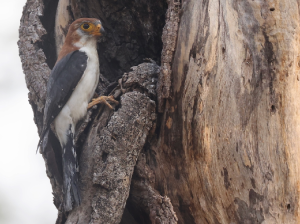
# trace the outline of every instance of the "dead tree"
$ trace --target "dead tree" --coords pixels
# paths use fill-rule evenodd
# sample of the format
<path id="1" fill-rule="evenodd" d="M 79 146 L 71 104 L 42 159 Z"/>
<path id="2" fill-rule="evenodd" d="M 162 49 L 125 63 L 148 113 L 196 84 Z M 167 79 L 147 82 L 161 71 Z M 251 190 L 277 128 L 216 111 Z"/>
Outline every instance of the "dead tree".
<path id="1" fill-rule="evenodd" d="M 59 211 L 56 223 L 104 224 L 209 223 L 299 223 L 299 162 L 300 154 L 298 141 L 300 132 L 298 109 L 300 59 L 299 54 L 299 16 L 300 2 L 295 0 L 268 1 L 252 0 L 225 1 L 209 0 L 155 0 L 151 1 L 109 0 L 28 0 L 21 19 L 19 48 L 35 122 L 41 132 L 47 80 L 70 23 L 79 17 L 91 17 L 100 18 L 108 34 L 98 43 L 101 77 L 97 93 L 101 95 L 113 94 L 121 103 L 112 111 L 99 107 L 92 108 L 77 129 L 77 148 L 80 159 L 80 179 L 83 201 L 81 206 L 68 213 L 62 210 L 62 172 L 60 147 L 53 132 L 49 136 L 46 149 L 42 153 L 53 189 L 54 203 Z"/>

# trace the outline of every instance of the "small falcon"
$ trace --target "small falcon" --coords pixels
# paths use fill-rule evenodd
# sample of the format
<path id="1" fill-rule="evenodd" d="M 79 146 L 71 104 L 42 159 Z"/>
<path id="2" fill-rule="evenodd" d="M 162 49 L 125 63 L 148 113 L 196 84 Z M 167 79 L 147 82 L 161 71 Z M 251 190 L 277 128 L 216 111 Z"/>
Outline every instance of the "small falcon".
<path id="1" fill-rule="evenodd" d="M 44 142 L 48 135 L 51 123 L 54 122 L 55 131 L 62 148 L 64 208 L 65 211 L 72 211 L 73 205 L 78 206 L 81 200 L 78 182 L 78 164 L 74 142 L 75 129 L 77 122 L 85 116 L 88 108 L 98 103 L 104 103 L 112 108 L 106 101 L 107 100 L 117 103 L 112 97 L 102 96 L 96 99 L 90 104 L 89 103 L 97 87 L 99 79 L 99 62 L 97 50 L 97 38 L 105 32 L 99 19 L 91 18 L 82 18 L 76 20 L 71 24 L 63 46 L 60 52 L 56 63 L 50 75 L 47 85 L 47 96 L 44 110 L 43 129 L 41 137 L 39 142 L 38 147 Z"/>

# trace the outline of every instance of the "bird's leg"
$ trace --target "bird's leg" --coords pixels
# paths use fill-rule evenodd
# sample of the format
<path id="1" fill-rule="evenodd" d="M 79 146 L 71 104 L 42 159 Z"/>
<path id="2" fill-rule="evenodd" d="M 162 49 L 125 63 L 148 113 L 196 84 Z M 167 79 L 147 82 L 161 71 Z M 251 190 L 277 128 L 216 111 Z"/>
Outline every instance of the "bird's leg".
<path id="1" fill-rule="evenodd" d="M 113 96 L 101 96 L 99 97 L 91 100 L 93 101 L 88 104 L 88 109 L 89 109 L 93 106 L 97 104 L 104 104 L 110 108 L 110 109 L 114 109 L 113 108 L 110 104 L 109 102 L 111 102 L 116 104 L 120 103 L 119 102 L 115 100 Z"/>

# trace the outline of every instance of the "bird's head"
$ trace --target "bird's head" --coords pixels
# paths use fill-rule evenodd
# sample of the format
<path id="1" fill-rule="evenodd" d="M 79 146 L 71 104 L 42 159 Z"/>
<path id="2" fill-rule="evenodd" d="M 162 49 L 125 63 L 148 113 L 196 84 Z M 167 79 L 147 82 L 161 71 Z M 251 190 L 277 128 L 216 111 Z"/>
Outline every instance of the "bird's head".
<path id="1" fill-rule="evenodd" d="M 81 18 L 76 20 L 70 25 L 70 27 L 68 33 L 66 37 L 66 41 L 68 38 L 73 44 L 79 42 L 83 44 L 88 41 L 92 39 L 96 39 L 98 37 L 104 34 L 105 32 L 104 28 L 103 28 L 100 20 L 99 19 L 91 18 Z"/>
<path id="2" fill-rule="evenodd" d="M 91 18 L 81 18 L 76 20 L 70 25 L 69 32 L 70 33 L 75 37 L 80 38 L 84 37 L 84 38 L 88 37 L 91 38 L 100 36 L 104 34 L 105 32 L 104 28 L 103 28 L 100 20 L 99 19 Z"/>
<path id="3" fill-rule="evenodd" d="M 70 25 L 70 26 L 63 46 L 58 57 L 58 61 L 59 60 L 66 55 L 71 52 L 75 50 L 77 50 L 91 43 L 96 44 L 96 39 L 100 36 L 105 34 L 105 31 L 100 20 L 95 18 L 81 18 L 76 20 Z"/>

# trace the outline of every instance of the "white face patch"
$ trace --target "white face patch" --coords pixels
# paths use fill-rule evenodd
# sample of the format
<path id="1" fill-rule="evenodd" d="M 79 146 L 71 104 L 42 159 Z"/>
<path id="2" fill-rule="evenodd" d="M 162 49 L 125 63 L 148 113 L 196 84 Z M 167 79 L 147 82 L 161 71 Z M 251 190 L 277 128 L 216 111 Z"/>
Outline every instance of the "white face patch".
<path id="1" fill-rule="evenodd" d="M 85 46 L 91 42 L 96 42 L 96 38 L 93 36 L 91 36 L 86 33 L 80 29 L 78 28 L 76 31 L 79 36 L 80 36 L 80 40 L 77 42 L 72 44 L 76 47 L 79 48 L 81 48 Z"/>
<path id="2" fill-rule="evenodd" d="M 82 30 L 81 31 L 80 26 L 76 31 L 76 32 L 80 37 L 89 36 L 89 35 Z"/>

